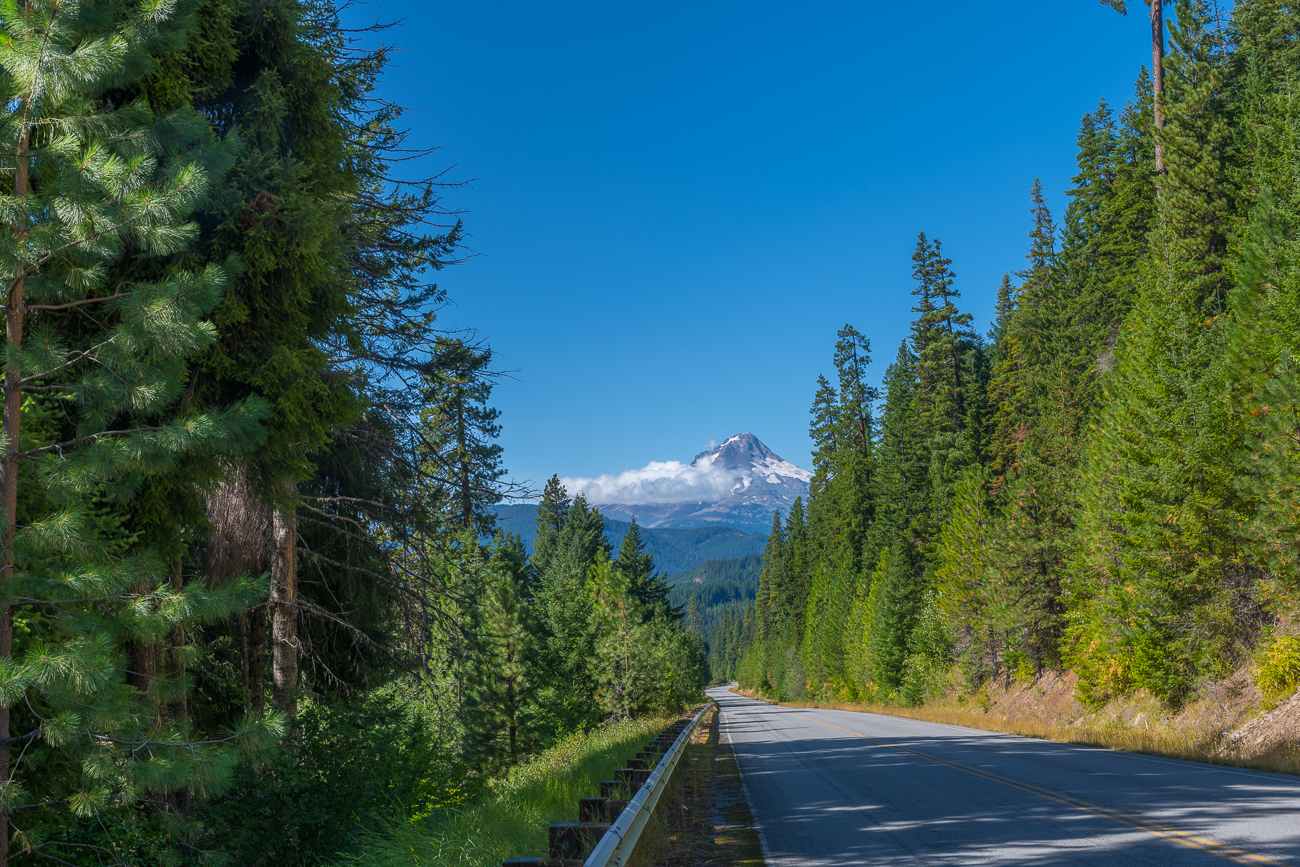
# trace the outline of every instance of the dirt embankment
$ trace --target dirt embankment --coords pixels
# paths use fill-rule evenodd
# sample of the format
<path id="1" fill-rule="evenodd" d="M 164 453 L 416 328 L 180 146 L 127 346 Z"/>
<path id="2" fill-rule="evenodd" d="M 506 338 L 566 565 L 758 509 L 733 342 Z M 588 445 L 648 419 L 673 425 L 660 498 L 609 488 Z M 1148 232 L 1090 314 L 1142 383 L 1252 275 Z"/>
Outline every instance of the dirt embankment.
<path id="1" fill-rule="evenodd" d="M 913 708 L 833 702 L 782 703 L 794 706 L 822 706 L 890 714 L 1067 742 L 1283 772 L 1300 774 L 1300 692 L 1275 707 L 1267 705 L 1245 669 L 1228 678 L 1205 686 L 1199 698 L 1174 712 L 1143 692 L 1116 700 L 1097 710 L 1082 706 L 1074 696 L 1076 679 L 1073 673 L 1047 673 L 1032 681 L 989 685 L 974 693 L 956 690 L 923 706 Z"/>

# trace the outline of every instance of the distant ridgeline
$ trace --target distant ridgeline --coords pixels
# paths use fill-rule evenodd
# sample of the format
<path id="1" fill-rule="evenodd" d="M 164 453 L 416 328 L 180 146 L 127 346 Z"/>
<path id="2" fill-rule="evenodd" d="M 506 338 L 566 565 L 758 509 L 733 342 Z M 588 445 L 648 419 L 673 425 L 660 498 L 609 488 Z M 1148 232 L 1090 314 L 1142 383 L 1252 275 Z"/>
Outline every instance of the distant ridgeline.
<path id="1" fill-rule="evenodd" d="M 642 527 L 640 531 L 648 553 L 653 554 L 656 571 L 673 576 L 700 567 L 708 561 L 717 562 L 749 556 L 755 560 L 766 545 L 766 535 L 750 533 L 728 526 L 708 526 L 683 529 L 650 529 Z M 531 554 L 536 531 L 536 506 L 531 503 L 497 506 L 497 525 L 502 530 L 518 534 Z M 606 537 L 613 548 L 618 549 L 631 523 L 605 518 Z"/>

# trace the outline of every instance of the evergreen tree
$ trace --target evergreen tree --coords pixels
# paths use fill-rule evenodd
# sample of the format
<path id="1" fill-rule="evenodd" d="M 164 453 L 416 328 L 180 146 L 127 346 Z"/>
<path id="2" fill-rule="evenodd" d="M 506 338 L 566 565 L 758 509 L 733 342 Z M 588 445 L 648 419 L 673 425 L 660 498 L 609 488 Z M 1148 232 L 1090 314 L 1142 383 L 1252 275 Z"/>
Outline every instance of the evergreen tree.
<path id="1" fill-rule="evenodd" d="M 931 491 L 928 475 L 930 466 L 919 415 L 919 383 L 915 370 L 917 358 L 905 340 L 900 346 L 895 362 L 887 370 L 885 378 L 885 400 L 881 418 L 881 430 L 875 488 L 873 499 L 877 506 L 876 530 L 872 535 L 875 548 L 873 563 L 895 539 L 901 538 L 912 548 L 919 549 L 924 542 L 918 518 L 931 508 Z"/>
<path id="2" fill-rule="evenodd" d="M 1253 562 L 1277 581 L 1275 606 L 1300 590 L 1300 561 L 1297 557 L 1300 522 L 1300 482 L 1295 469 L 1300 458 L 1300 374 L 1295 361 L 1300 320 L 1300 288 L 1294 263 L 1299 250 L 1295 235 L 1294 204 L 1280 201 L 1266 188 L 1253 212 L 1250 229 L 1242 249 L 1242 260 L 1229 301 L 1228 359 L 1235 388 L 1241 399 L 1239 410 L 1244 424 L 1244 470 L 1235 483 L 1243 501 L 1244 528 Z"/>
<path id="3" fill-rule="evenodd" d="M 870 643 L 872 681 L 887 694 L 901 688 L 905 677 L 905 664 L 912 636 L 922 604 L 924 589 L 919 562 L 913 550 L 900 540 L 884 551 L 871 580 L 871 589 L 867 604 L 868 620 L 866 630 Z"/>
<path id="4" fill-rule="evenodd" d="M 760 637 L 765 638 L 781 624 L 783 608 L 787 591 L 783 558 L 785 543 L 785 530 L 781 520 L 780 511 L 773 513 L 773 521 L 763 553 L 759 587 L 756 603 L 757 619 Z"/>
<path id="5" fill-rule="evenodd" d="M 1004 274 L 997 296 L 996 317 L 990 338 L 993 342 L 991 380 L 988 389 L 988 400 L 993 408 L 988 422 L 992 428 L 987 451 L 996 490 L 1001 488 L 1009 471 L 1018 464 L 1021 449 L 1027 429 L 1025 419 L 1028 398 L 1025 388 L 1025 349 L 1020 344 L 1018 330 L 1013 323 L 1017 305 L 1018 289 L 1012 285 L 1009 274 Z"/>
<path id="6" fill-rule="evenodd" d="M 1230 393 L 1222 312 L 1226 289 L 1224 215 L 1229 197 L 1221 162 L 1225 110 L 1204 13 L 1180 2 L 1170 63 L 1172 100 L 1165 135 L 1168 170 L 1153 240 L 1155 258 L 1148 281 L 1123 331 L 1116 369 L 1107 384 L 1108 399 L 1087 488 L 1110 487 L 1111 514 L 1101 513 L 1100 492 L 1089 495 L 1097 505 L 1086 511 L 1088 548 L 1081 552 L 1080 571 L 1088 573 L 1104 562 L 1110 578 L 1104 585 L 1091 578 L 1085 591 L 1090 597 L 1070 634 L 1071 661 L 1080 671 L 1082 693 L 1094 701 L 1140 686 L 1175 705 L 1187 698 L 1197 677 L 1218 672 L 1241 653 L 1242 625 L 1234 616 L 1242 502 L 1233 484 L 1242 431 L 1225 396 Z"/>
<path id="7" fill-rule="evenodd" d="M 686 628 L 697 634 L 703 635 L 704 631 L 702 610 L 700 606 L 698 592 L 692 592 L 686 608 L 684 617 Z"/>
<path id="8" fill-rule="evenodd" d="M 556 514 L 564 515 L 544 565 L 538 562 L 538 587 L 536 604 L 538 643 L 533 659 L 533 677 L 543 718 L 551 725 L 550 736 L 581 729 L 598 721 L 602 711 L 597 699 L 599 688 L 592 662 L 599 633 L 591 603 L 590 574 L 599 557 L 604 563 L 601 581 L 624 581 L 609 560 L 610 549 L 605 537 L 603 515 L 590 507 L 581 495 L 569 503 L 558 481 L 547 488 L 551 498 L 545 509 L 539 509 L 539 520 L 553 519 Z"/>
<path id="9" fill-rule="evenodd" d="M 1152 48 L 1152 67 L 1154 74 L 1151 80 L 1151 103 L 1153 110 L 1153 124 L 1156 130 L 1163 130 L 1165 123 L 1163 115 L 1165 74 L 1165 36 L 1163 18 L 1163 9 L 1171 0 L 1145 0 L 1150 9 Z M 1161 143 L 1157 137 L 1154 150 L 1154 167 L 1157 173 L 1165 172 L 1165 168 Z M 1128 14 L 1125 0 L 1101 0 L 1102 4 L 1112 7 L 1122 15 Z"/>
<path id="10" fill-rule="evenodd" d="M 973 684 L 984 683 L 998 673 L 1003 661 L 1005 618 L 998 615 L 1014 597 L 1001 586 L 999 573 L 991 562 L 995 525 L 982 469 L 976 465 L 967 468 L 957 488 L 949 519 L 943 526 L 937 548 L 934 584 L 938 592 L 937 601 L 947 623 L 954 634 L 956 652 L 961 660 L 967 681 Z"/>
<path id="11" fill-rule="evenodd" d="M 931 504 L 934 511 L 917 517 L 928 525 L 924 532 L 928 536 L 937 530 L 952 495 L 953 486 L 965 466 L 975 459 L 966 433 L 975 378 L 975 355 L 977 339 L 971 330 L 972 315 L 960 313 L 954 303 L 960 294 L 955 288 L 950 259 L 943 257 L 940 242 L 931 241 L 921 232 L 913 258 L 915 286 L 911 293 L 919 299 L 912 309 L 918 314 L 912 326 L 912 341 L 916 359 L 919 418 L 925 451 L 930 463 L 929 481 L 933 491 Z"/>
<path id="12" fill-rule="evenodd" d="M 482 535 L 490 535 L 495 525 L 495 515 L 491 508 L 502 500 L 500 481 L 506 472 L 501 465 L 502 447 L 493 441 L 500 435 L 499 411 L 488 405 L 492 389 L 490 375 L 491 352 L 480 350 L 455 338 L 438 340 L 436 354 L 430 359 L 425 376 L 425 407 L 419 415 L 425 460 L 430 466 L 429 473 L 442 483 L 435 491 L 438 500 L 429 507 L 444 517 L 446 525 L 460 529 L 473 529 Z"/>
<path id="13" fill-rule="evenodd" d="M 535 519 L 537 528 L 534 545 L 533 566 L 538 574 L 546 572 L 557 553 L 560 533 L 564 528 L 570 506 L 572 502 L 557 476 L 553 475 L 544 488 L 536 513 Z"/>
<path id="14" fill-rule="evenodd" d="M 673 607 L 669 601 L 670 586 L 665 575 L 654 573 L 654 556 L 646 551 L 636 520 L 634 517 L 621 545 L 613 567 L 621 572 L 627 583 L 627 592 L 643 606 L 646 619 L 657 615 L 673 620 L 680 620 L 682 616 L 681 610 Z"/>
<path id="15" fill-rule="evenodd" d="M 191 112 L 156 116 L 142 100 L 115 102 L 108 94 L 151 71 L 150 53 L 160 53 L 180 32 L 173 7 L 147 5 L 138 10 L 108 10 L 95 5 L 31 2 L 4 10 L 7 37 L 0 47 L 0 77 L 10 98 L 4 109 L 5 172 L 11 183 L 0 258 L 5 274 L 6 356 L 0 501 L 4 514 L 0 558 L 0 664 L 9 672 L 0 721 L 0 865 L 8 862 L 9 843 L 56 857 L 58 842 L 46 838 L 63 822 L 99 825 L 105 811 L 143 796 L 221 787 L 235 758 L 230 743 L 278 731 L 278 721 L 245 722 L 231 738 L 195 738 L 187 722 L 162 711 L 182 698 L 188 685 L 177 670 L 158 670 L 153 649 L 178 630 L 233 613 L 253 601 L 257 587 L 246 578 L 217 589 L 176 585 L 165 552 L 145 546 L 123 517 L 146 479 L 167 472 L 188 454 L 237 454 L 257 444 L 266 405 L 251 400 L 224 410 L 206 410 L 185 394 L 186 361 L 213 344 L 215 329 L 203 319 L 219 302 L 228 274 L 216 265 L 189 271 L 177 261 L 198 233 L 188 218 L 228 162 L 221 148 L 205 147 L 205 128 Z"/>
<path id="16" fill-rule="evenodd" d="M 533 712 L 534 683 L 530 680 L 527 661 L 531 653 L 531 627 L 528 600 L 530 579 L 526 552 L 518 536 L 498 533 L 476 591 L 469 628 L 470 635 L 462 712 L 466 756 L 472 766 L 491 773 L 516 764 L 536 747 Z"/>
<path id="17" fill-rule="evenodd" d="M 840 415 L 837 391 L 824 375 L 819 375 L 811 411 L 810 436 L 813 445 L 812 452 L 814 471 L 814 479 L 810 484 L 819 491 L 823 490 L 835 472 L 835 458 L 839 450 L 838 423 Z"/>

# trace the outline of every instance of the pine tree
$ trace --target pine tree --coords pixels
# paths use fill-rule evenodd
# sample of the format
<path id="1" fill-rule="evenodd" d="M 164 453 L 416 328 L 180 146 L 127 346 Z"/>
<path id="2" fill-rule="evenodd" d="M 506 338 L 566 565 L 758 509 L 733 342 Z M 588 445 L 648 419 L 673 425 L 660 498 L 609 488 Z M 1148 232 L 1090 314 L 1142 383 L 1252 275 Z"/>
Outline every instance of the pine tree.
<path id="1" fill-rule="evenodd" d="M 530 579 L 526 552 L 518 536 L 498 534 L 476 590 L 468 631 L 470 635 L 461 718 L 464 722 L 466 759 L 475 767 L 491 773 L 516 764 L 536 746 L 533 706 L 534 685 L 528 671 L 532 637 L 528 603 Z"/>
<path id="2" fill-rule="evenodd" d="M 610 548 L 604 535 L 604 518 L 580 496 L 569 502 L 557 480 L 547 487 L 551 500 L 538 513 L 541 522 L 563 513 L 563 524 L 555 534 L 544 563 L 534 563 L 538 570 L 536 606 L 538 645 L 533 660 L 533 679 L 537 689 L 537 699 L 552 736 L 584 728 L 598 720 L 602 709 L 597 701 L 598 686 L 592 662 L 599 633 L 591 603 L 591 571 L 599 558 L 604 564 L 601 580 L 624 581 L 609 559 Z"/>
<path id="3" fill-rule="evenodd" d="M 1295 203 L 1278 200 L 1266 187 L 1253 212 L 1229 304 L 1228 361 L 1244 425 L 1245 467 L 1235 486 L 1243 498 L 1244 531 L 1249 541 L 1250 560 L 1267 570 L 1276 582 L 1274 606 L 1300 591 L 1300 479 L 1295 471 L 1300 455 L 1300 373 L 1296 363 L 1300 317 L 1300 290 L 1294 264 L 1300 251 L 1295 235 Z"/>
<path id="4" fill-rule="evenodd" d="M 185 399 L 186 361 L 213 344 L 215 329 L 202 319 L 220 300 L 228 275 L 215 264 L 192 272 L 177 265 L 178 255 L 197 237 L 196 226 L 186 221 L 228 162 L 221 148 L 205 148 L 205 128 L 191 112 L 155 116 L 143 101 L 114 102 L 106 94 L 150 72 L 150 57 L 180 33 L 172 7 L 155 4 L 113 15 L 97 6 L 34 1 L 4 10 L 7 37 L 0 49 L 0 76 L 8 95 L 3 139 L 13 194 L 9 196 L 0 258 L 6 277 L 5 459 L 0 474 L 3 610 L 0 614 L 0 664 L 9 672 L 0 722 L 0 865 L 8 862 L 9 843 L 36 851 L 60 816 L 84 821 L 148 793 L 219 788 L 234 759 L 228 743 L 277 731 L 277 720 L 240 725 L 240 735 L 197 743 L 184 719 L 165 719 L 160 707 L 183 696 L 187 683 L 174 672 L 157 670 L 156 655 L 131 650 L 156 647 L 179 628 L 228 615 L 250 604 L 258 588 L 246 578 L 218 589 L 174 585 L 168 560 L 141 544 L 121 516 L 146 479 L 168 471 L 187 454 L 236 454 L 256 444 L 267 407 L 256 400 L 212 412 Z M 127 660 L 152 667 L 132 671 Z"/>
<path id="5" fill-rule="evenodd" d="M 805 517 L 802 497 L 797 497 L 786 519 L 781 560 L 785 580 L 781 601 L 781 620 L 791 628 L 798 629 L 802 626 L 808 601 L 812 553 L 808 527 Z"/>
<path id="6" fill-rule="evenodd" d="M 971 330 L 972 315 L 960 313 L 954 303 L 960 294 L 955 288 L 950 259 L 943 257 L 940 242 L 931 241 L 921 232 L 913 258 L 915 286 L 911 293 L 919 299 L 912 309 L 918 314 L 912 326 L 912 344 L 916 354 L 919 418 L 930 465 L 929 479 L 933 492 L 932 501 L 933 513 L 919 516 L 920 520 L 927 523 L 926 536 L 935 532 L 952 496 L 953 487 L 961 472 L 976 456 L 970 452 L 966 430 L 975 378 L 974 362 L 977 339 Z"/>
<path id="7" fill-rule="evenodd" d="M 1167 171 L 1153 243 L 1154 261 L 1145 287 L 1122 332 L 1116 368 L 1107 382 L 1107 402 L 1084 492 L 1092 503 L 1081 531 L 1088 544 L 1080 553 L 1079 572 L 1107 575 L 1105 584 L 1092 579 L 1084 605 L 1069 636 L 1070 659 L 1081 672 L 1081 692 L 1094 701 L 1142 686 L 1174 705 L 1187 698 L 1198 676 L 1220 672 L 1242 653 L 1243 625 L 1235 615 L 1243 503 L 1233 483 L 1243 430 L 1226 397 L 1231 392 L 1222 309 L 1227 288 L 1225 216 L 1231 199 L 1221 162 L 1226 109 L 1203 12 L 1179 2 L 1171 61 L 1169 123 L 1164 132 Z"/>
<path id="8" fill-rule="evenodd" d="M 871 361 L 869 340 L 848 323 L 838 332 L 833 357 L 837 387 L 821 376 L 811 411 L 810 435 L 818 445 L 808 499 L 797 502 L 791 512 L 792 525 L 806 524 L 807 541 L 798 543 L 800 564 L 791 570 L 803 577 L 792 581 L 793 624 L 802 632 L 801 646 L 803 665 L 810 680 L 823 683 L 828 693 L 835 694 L 846 681 L 846 655 L 845 632 L 863 576 L 863 549 L 875 513 L 870 495 L 877 434 L 873 406 L 879 391 L 867 381 L 867 368 Z M 788 525 L 787 534 L 793 540 L 795 531 Z"/>
<path id="9" fill-rule="evenodd" d="M 872 404 L 878 397 L 876 389 L 869 385 L 866 378 L 866 369 L 871 361 L 869 340 L 847 323 L 838 333 L 835 347 L 834 362 L 839 386 L 838 405 L 838 426 L 841 431 L 840 439 L 850 441 L 852 450 L 865 456 L 870 453 L 874 434 L 872 414 Z"/>
<path id="10" fill-rule="evenodd" d="M 1025 350 L 1019 342 L 1018 329 L 1012 324 L 1017 307 L 1018 289 L 1012 285 L 1009 274 L 1004 274 L 997 296 L 996 317 L 990 338 L 993 342 L 991 378 L 988 390 L 988 399 L 993 409 L 989 416 L 990 435 L 987 450 L 996 491 L 1003 486 L 1007 473 L 1017 465 L 1027 429 L 1026 419 L 1028 400 L 1025 375 Z"/>
<path id="11" fill-rule="evenodd" d="M 1165 63 L 1165 38 L 1163 18 L 1163 8 L 1170 0 L 1146 0 L 1150 10 L 1152 49 L 1152 67 L 1154 71 L 1151 88 L 1154 124 L 1156 130 L 1163 130 L 1165 123 L 1162 111 L 1164 103 Z M 1157 139 L 1154 151 L 1154 165 L 1157 172 L 1165 171 L 1161 142 Z M 1128 14 L 1125 0 L 1101 0 L 1102 4 L 1112 7 L 1122 15 Z"/>
<path id="12" fill-rule="evenodd" d="M 1003 624 L 997 610 L 1010 600 L 1011 594 L 1004 592 L 990 558 L 996 527 L 982 469 L 974 464 L 967 469 L 957 488 L 950 516 L 943 526 L 937 548 L 934 582 L 939 608 L 955 632 L 956 648 L 969 683 L 976 684 L 989 681 L 1001 667 Z"/>
<path id="13" fill-rule="evenodd" d="M 682 612 L 671 605 L 668 598 L 671 588 L 665 575 L 654 573 L 654 555 L 647 552 L 634 517 L 621 545 L 613 567 L 620 571 L 627 583 L 627 592 L 643 606 L 647 620 L 657 614 L 674 621 L 682 619 Z"/>
<path id="14" fill-rule="evenodd" d="M 1241 0 L 1233 5 L 1231 31 L 1236 41 L 1227 72 L 1236 105 L 1234 136 L 1239 150 L 1226 167 L 1236 189 L 1258 192 L 1267 189 L 1280 194 L 1293 183 L 1293 132 L 1297 109 L 1295 92 L 1296 74 L 1296 36 L 1300 21 L 1297 11 L 1277 0 Z"/>
<path id="15" fill-rule="evenodd" d="M 492 389 L 490 367 L 492 353 L 468 345 L 458 338 L 438 340 L 436 354 L 430 359 L 425 376 L 424 408 L 419 415 L 425 462 L 429 465 L 429 474 L 442 483 L 435 491 L 438 501 L 428 507 L 443 516 L 448 526 L 460 529 L 474 528 L 481 536 L 491 534 L 495 525 L 495 515 L 491 508 L 502 500 L 500 481 L 506 472 L 501 465 L 502 447 L 494 441 L 500 436 L 499 411 L 488 404 Z"/>
<path id="16" fill-rule="evenodd" d="M 535 570 L 540 574 L 548 570 L 552 560 L 556 556 L 560 534 L 563 529 L 572 502 L 557 476 L 553 475 L 546 484 L 539 502 L 535 518 L 537 530 L 534 545 L 533 565 Z"/>
<path id="17" fill-rule="evenodd" d="M 902 686 L 905 676 L 905 665 L 913 632 L 921 609 L 924 593 L 920 564 L 914 551 L 900 540 L 883 552 L 871 580 L 871 589 L 867 604 L 868 614 L 867 633 L 870 643 L 873 682 L 888 693 L 895 692 Z"/>
<path id="18" fill-rule="evenodd" d="M 692 592 L 687 604 L 684 617 L 686 628 L 697 634 L 704 635 L 704 630 L 703 617 L 699 600 L 698 592 Z"/>
<path id="19" fill-rule="evenodd" d="M 931 508 L 930 463 L 919 415 L 919 383 L 916 371 L 916 358 L 907 340 L 900 345 L 895 361 L 887 370 L 884 381 L 885 400 L 880 423 L 880 442 L 877 450 L 878 462 L 872 499 L 876 506 L 876 530 L 872 534 L 869 562 L 876 563 L 882 551 L 900 537 L 911 547 L 919 549 L 926 541 L 918 521 Z"/>
<path id="20" fill-rule="evenodd" d="M 760 638 L 765 638 L 781 625 L 784 602 L 787 591 L 783 558 L 785 543 L 785 532 L 780 513 L 776 511 L 773 515 L 773 521 L 763 553 L 758 594 L 755 603 Z"/>

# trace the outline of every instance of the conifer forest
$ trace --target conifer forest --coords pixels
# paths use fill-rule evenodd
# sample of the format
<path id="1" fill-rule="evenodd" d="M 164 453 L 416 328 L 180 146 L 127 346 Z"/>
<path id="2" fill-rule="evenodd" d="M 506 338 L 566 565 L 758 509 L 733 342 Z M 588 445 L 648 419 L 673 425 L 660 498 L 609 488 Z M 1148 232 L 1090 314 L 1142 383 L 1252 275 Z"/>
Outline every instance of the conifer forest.
<path id="1" fill-rule="evenodd" d="M 488 342 L 439 318 L 454 298 L 436 282 L 471 255 L 461 214 L 443 203 L 461 178 L 412 174 L 438 143 L 410 139 L 401 108 L 384 94 L 386 24 L 349 31 L 334 0 L 0 0 L 0 269 L 5 275 L 0 494 L 0 865 L 285 865 L 346 863 L 364 834 L 470 805 L 536 757 L 594 732 L 631 730 L 700 703 L 705 685 L 730 681 L 772 700 L 919 705 L 946 693 L 1070 672 L 1086 707 L 1142 692 L 1174 711 L 1245 666 L 1275 700 L 1300 688 L 1300 306 L 1300 10 L 1279 0 L 1101 1 L 1121 14 L 1167 14 L 1126 105 L 1099 104 L 1080 121 L 1072 186 L 1058 203 L 1035 180 L 1025 196 L 1025 257 L 1006 272 L 988 332 L 962 304 L 962 280 L 941 239 L 920 231 L 911 260 L 911 288 L 913 322 L 897 346 L 872 347 L 862 323 L 844 325 L 809 396 L 813 470 L 808 496 L 774 515 L 763 555 L 706 560 L 689 573 L 708 598 L 664 576 L 635 522 L 613 547 L 600 509 L 553 478 L 537 491 L 510 480 L 492 390 L 507 372 Z M 537 500 L 535 539 L 498 528 L 498 505 Z"/>
<path id="2" fill-rule="evenodd" d="M 464 257 L 462 222 L 439 203 L 448 180 L 407 175 L 412 157 L 428 152 L 403 134 L 402 113 L 379 89 L 390 55 L 382 31 L 345 31 L 330 0 L 12 0 L 0 4 L 0 61 L 5 352 L 0 525 L 0 864 L 308 864 L 337 856 L 381 818 L 421 815 L 472 798 L 489 780 L 568 734 L 634 715 L 674 711 L 697 698 L 704 681 L 702 639 L 687 630 L 635 528 L 611 551 L 600 515 L 554 483 L 545 489 L 534 556 L 494 526 L 495 504 L 524 492 L 506 482 L 491 392 L 499 372 L 490 347 L 437 321 L 447 298 L 431 277 Z"/>
<path id="3" fill-rule="evenodd" d="M 1290 696 L 1300 682 L 1300 641 L 1295 636 L 1300 599 L 1300 370 L 1296 364 L 1300 286 L 1297 9 L 1271 0 L 1244 0 L 1233 5 L 1177 0 L 1165 18 L 1169 43 L 1152 45 L 1159 67 L 1144 67 L 1125 106 L 1099 104 L 1080 121 L 1073 186 L 1055 213 L 1037 182 L 1029 191 L 1025 262 L 1001 281 L 995 322 L 985 334 L 961 308 L 961 283 L 940 239 L 919 234 L 912 259 L 914 321 L 898 348 L 888 346 L 882 387 L 874 390 L 865 374 L 872 350 L 859 330 L 846 324 L 833 348 L 833 374 L 818 381 L 810 403 L 815 472 L 808 501 L 773 521 L 755 608 L 729 614 L 715 627 L 710 648 L 714 672 L 774 697 L 918 704 L 952 687 L 1031 680 L 1047 670 L 1075 674 L 1077 699 L 1093 708 L 1141 690 L 1176 710 L 1206 685 L 1254 661 L 1265 695 Z"/>

